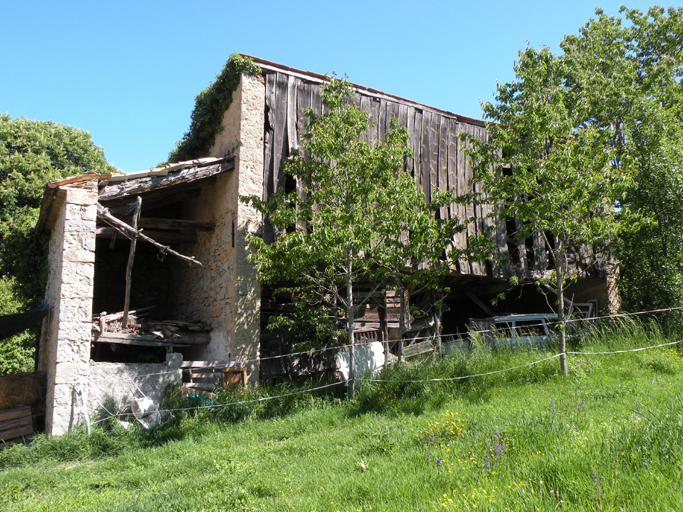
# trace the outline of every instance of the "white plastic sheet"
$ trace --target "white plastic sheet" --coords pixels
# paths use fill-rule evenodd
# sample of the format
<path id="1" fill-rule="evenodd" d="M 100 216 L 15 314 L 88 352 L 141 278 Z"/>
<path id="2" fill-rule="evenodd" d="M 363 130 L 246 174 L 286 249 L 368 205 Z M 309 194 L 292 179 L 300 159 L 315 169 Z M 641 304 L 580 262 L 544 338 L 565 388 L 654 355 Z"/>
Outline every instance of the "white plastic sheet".
<path id="1" fill-rule="evenodd" d="M 365 376 L 369 375 L 373 375 L 379 372 L 384 364 L 385 357 L 383 344 L 380 342 L 372 342 L 372 343 L 355 348 L 355 359 L 354 376 L 355 380 L 361 379 Z M 345 383 L 348 383 L 349 375 L 349 364 L 350 354 L 348 350 L 336 353 L 336 363 L 338 371 L 342 374 Z"/>

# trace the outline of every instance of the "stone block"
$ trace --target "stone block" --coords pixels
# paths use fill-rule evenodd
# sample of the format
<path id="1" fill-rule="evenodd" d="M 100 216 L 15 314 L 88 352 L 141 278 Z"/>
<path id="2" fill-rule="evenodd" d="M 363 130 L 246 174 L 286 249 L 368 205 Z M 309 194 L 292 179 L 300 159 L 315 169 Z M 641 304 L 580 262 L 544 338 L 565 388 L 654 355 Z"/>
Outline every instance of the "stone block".
<path id="1" fill-rule="evenodd" d="M 85 221 L 91 221 L 95 222 L 97 218 L 97 207 L 95 203 L 91 205 L 83 206 L 81 208 L 81 219 Z"/>
<path id="2" fill-rule="evenodd" d="M 62 187 L 67 193 L 66 202 L 71 204 L 82 205 L 96 205 L 98 199 L 97 188 L 90 189 L 88 188 L 74 188 Z"/>
<path id="3" fill-rule="evenodd" d="M 64 261 L 76 262 L 91 263 L 95 263 L 95 255 L 94 251 L 90 250 L 82 249 L 68 249 L 63 251 L 63 257 Z"/>
<path id="4" fill-rule="evenodd" d="M 180 368 L 180 366 L 183 360 L 183 355 L 179 353 L 167 353 L 166 360 L 166 364 L 171 368 Z"/>
<path id="5" fill-rule="evenodd" d="M 55 383 L 59 384 L 76 382 L 79 376 L 78 367 L 78 363 L 72 362 L 59 362 L 59 360 L 56 364 Z"/>
<path id="6" fill-rule="evenodd" d="M 73 421 L 72 414 L 72 407 L 55 407 L 52 412 L 52 419 L 51 424 L 48 429 L 48 433 L 53 436 L 60 436 L 68 433 Z"/>

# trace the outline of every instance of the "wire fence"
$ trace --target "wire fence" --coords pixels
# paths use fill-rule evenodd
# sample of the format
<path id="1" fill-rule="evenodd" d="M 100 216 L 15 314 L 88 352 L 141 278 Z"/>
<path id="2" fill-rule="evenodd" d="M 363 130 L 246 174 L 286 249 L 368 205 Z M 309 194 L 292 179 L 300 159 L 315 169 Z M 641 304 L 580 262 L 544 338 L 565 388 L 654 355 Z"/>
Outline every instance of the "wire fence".
<path id="1" fill-rule="evenodd" d="M 242 359 L 238 362 L 245 364 L 284 359 L 290 359 L 297 356 L 312 356 L 326 352 L 336 352 L 354 347 L 364 346 L 368 343 L 362 341 L 352 344 L 343 344 L 319 348 L 313 348 L 296 352 L 291 352 L 283 354 L 247 359 Z M 568 318 L 564 323 L 571 324 L 582 323 L 592 323 L 599 320 L 609 320 L 623 318 L 635 317 L 650 314 L 683 310 L 683 307 L 677 307 L 635 312 L 584 318 Z M 466 332 L 460 332 L 438 335 L 442 340 L 449 341 L 470 339 L 474 336 L 490 333 L 490 329 L 470 330 Z M 427 336 L 383 339 L 378 342 L 392 344 L 400 341 L 407 342 L 416 342 L 434 340 L 436 336 L 432 334 Z M 544 323 L 529 323 L 522 326 L 509 326 L 505 328 L 511 331 L 530 329 L 546 325 L 550 327 L 560 325 L 564 322 L 556 321 L 548 321 Z M 146 374 L 139 376 L 163 375 L 172 371 Z"/>
<path id="2" fill-rule="evenodd" d="M 501 369 L 478 373 L 448 377 L 421 379 L 406 379 L 402 380 L 390 379 L 381 379 L 367 378 L 362 381 L 378 383 L 431 383 L 464 380 L 500 374 L 533 366 L 560 357 L 563 353 L 558 353 L 520 365 L 513 366 Z M 282 394 L 208 405 L 199 405 L 190 407 L 159 409 L 160 413 L 172 414 L 176 412 L 189 411 L 196 411 L 208 409 L 213 410 L 238 405 L 251 404 L 295 396 L 343 385 L 342 381 Z M 565 355 L 586 356 L 601 356 L 633 353 L 682 344 L 683 339 L 676 341 L 624 350 L 604 351 L 565 351 Z M 132 413 L 112 413 L 96 398 L 97 403 L 106 411 L 107 416 L 89 424 L 91 425 L 103 422 L 117 417 L 131 417 Z"/>

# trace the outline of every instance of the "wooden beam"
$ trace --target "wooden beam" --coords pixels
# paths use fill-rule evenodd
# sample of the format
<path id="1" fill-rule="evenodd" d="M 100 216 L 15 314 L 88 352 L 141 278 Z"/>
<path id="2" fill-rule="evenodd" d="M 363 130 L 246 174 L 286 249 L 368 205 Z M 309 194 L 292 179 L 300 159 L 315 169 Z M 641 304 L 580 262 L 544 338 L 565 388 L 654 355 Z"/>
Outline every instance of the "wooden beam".
<path id="1" fill-rule="evenodd" d="M 136 234 L 131 240 L 129 254 L 126 271 L 125 282 L 125 289 L 124 304 L 122 320 L 122 328 L 126 329 L 128 322 L 128 316 L 130 299 L 132 271 L 138 235 L 138 221 L 140 217 L 142 201 L 141 197 L 137 195 L 134 211 L 132 217 L 132 221 L 131 226 Z"/>
<path id="2" fill-rule="evenodd" d="M 99 192 L 99 201 L 106 201 L 147 192 L 198 181 L 234 169 L 234 157 L 230 156 L 225 158 L 222 162 L 212 165 L 197 167 L 191 167 L 178 171 L 172 172 L 165 176 L 151 176 L 107 185 L 101 188 Z"/>
<path id="3" fill-rule="evenodd" d="M 138 226 L 144 228 L 148 228 L 164 230 L 189 230 L 209 232 L 214 230 L 215 226 L 215 222 L 204 222 L 188 220 L 156 218 L 150 217 L 141 217 L 138 222 Z M 129 216 L 119 218 L 125 222 L 130 223 L 133 217 Z"/>
<path id="4" fill-rule="evenodd" d="M 194 264 L 201 266 L 203 265 L 192 256 L 190 257 L 181 254 L 163 245 L 148 237 L 112 215 L 107 208 L 99 204 L 97 206 L 97 215 L 105 222 L 118 230 L 125 236 L 131 239 L 136 236 L 143 240 L 148 242 L 159 248 L 164 253 L 168 253 Z"/>
<path id="5" fill-rule="evenodd" d="M 169 231 L 149 230 L 145 229 L 144 234 L 162 244 L 177 244 L 196 243 L 198 240 L 197 232 L 193 231 L 183 231 L 177 232 Z M 99 238 L 114 239 L 120 232 L 116 229 L 112 227 L 103 227 L 101 226 L 96 228 L 96 236 Z"/>
<path id="6" fill-rule="evenodd" d="M 484 304 L 475 294 L 470 291 L 466 291 L 465 293 L 467 296 L 469 298 L 478 306 L 489 316 L 495 316 L 495 313 Z"/>
<path id="7" fill-rule="evenodd" d="M 129 344 L 136 344 L 136 342 L 155 343 L 160 343 L 164 345 L 175 345 L 179 344 L 192 345 L 204 345 L 209 343 L 211 339 L 210 333 L 182 333 L 170 339 L 164 338 L 149 334 L 114 333 L 110 332 L 106 332 L 95 336 L 93 341 L 98 342 Z"/>

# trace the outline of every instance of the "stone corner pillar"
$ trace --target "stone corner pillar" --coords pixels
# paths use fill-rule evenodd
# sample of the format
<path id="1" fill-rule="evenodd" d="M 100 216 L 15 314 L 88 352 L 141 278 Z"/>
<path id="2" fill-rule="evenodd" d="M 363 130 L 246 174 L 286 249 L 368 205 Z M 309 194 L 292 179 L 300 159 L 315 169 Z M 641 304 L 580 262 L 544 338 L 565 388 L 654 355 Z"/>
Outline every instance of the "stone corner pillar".
<path id="1" fill-rule="evenodd" d="M 97 182 L 83 188 L 61 187 L 53 208 L 59 208 L 56 221 L 51 233 L 48 262 L 48 280 L 46 290 L 46 302 L 52 308 L 41 337 L 39 369 L 46 372 L 47 378 L 46 413 L 46 432 L 51 435 L 62 435 L 85 419 L 85 403 L 89 386 L 91 329 L 96 234 Z"/>

